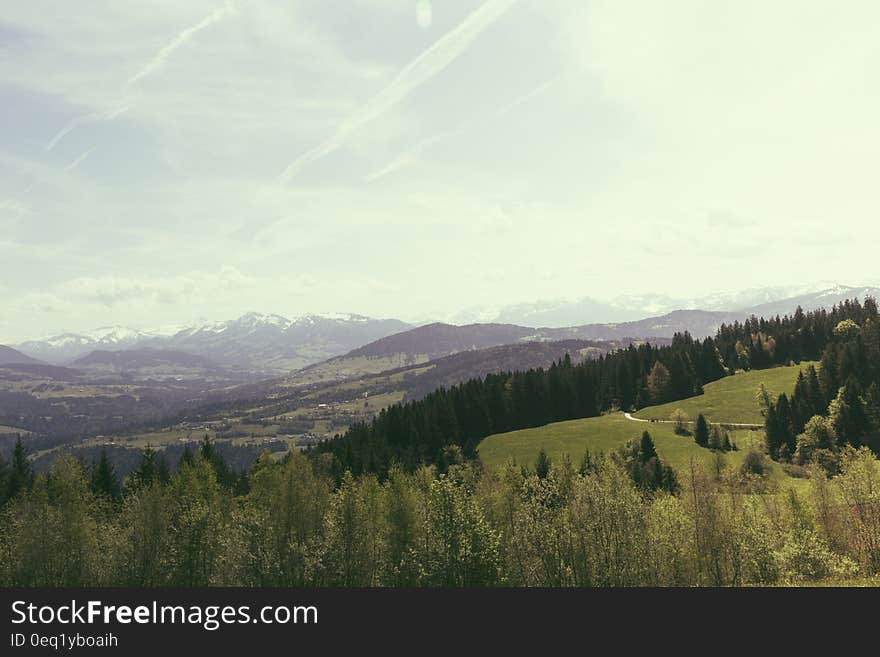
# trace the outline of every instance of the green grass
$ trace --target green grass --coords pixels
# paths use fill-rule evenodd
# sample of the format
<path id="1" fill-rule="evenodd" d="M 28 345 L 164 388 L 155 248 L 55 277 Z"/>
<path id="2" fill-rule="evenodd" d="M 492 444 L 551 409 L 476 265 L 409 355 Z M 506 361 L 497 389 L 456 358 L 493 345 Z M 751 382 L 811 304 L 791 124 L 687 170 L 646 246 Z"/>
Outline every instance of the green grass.
<path id="1" fill-rule="evenodd" d="M 31 432 L 27 430 L 11 426 L 4 425 L 0 425 L 0 434 L 20 434 L 23 436 L 30 435 Z"/>
<path id="2" fill-rule="evenodd" d="M 489 469 L 498 469 L 511 458 L 519 464 L 533 465 L 541 448 L 545 450 L 552 460 L 560 461 L 567 454 L 576 466 L 587 449 L 608 453 L 617 449 L 646 430 L 650 432 L 661 458 L 679 472 L 684 474 L 690 467 L 691 460 L 710 467 L 715 457 L 713 451 L 695 445 L 692 437 L 675 435 L 671 424 L 637 422 L 626 419 L 621 412 L 598 417 L 554 423 L 541 427 L 488 436 L 478 447 L 480 458 Z M 704 386 L 704 394 L 688 399 L 643 409 L 634 415 L 639 418 L 667 420 L 675 409 L 680 408 L 693 417 L 702 412 L 710 421 L 761 425 L 763 419 L 754 395 L 762 382 L 773 395 L 792 391 L 799 370 L 810 365 L 805 362 L 799 366 L 783 367 L 737 374 Z M 762 445 L 764 431 L 743 429 L 731 432 L 731 437 L 740 449 L 723 455 L 729 466 L 738 467 L 749 447 Z M 778 482 L 801 487 L 805 482 L 789 476 L 778 463 L 772 463 L 770 477 Z"/>
<path id="3" fill-rule="evenodd" d="M 336 358 L 304 369 L 292 374 L 285 379 L 283 386 L 297 388 L 311 385 L 329 383 L 351 379 L 357 379 L 362 377 L 408 366 L 424 363 L 430 359 L 424 354 L 411 357 L 404 354 L 395 354 L 387 357 L 371 357 L 357 356 Z"/>
<path id="4" fill-rule="evenodd" d="M 542 447 L 553 461 L 560 462 L 566 454 L 577 467 L 585 451 L 610 453 L 634 438 L 640 437 L 643 431 L 648 430 L 654 440 L 659 456 L 681 474 L 689 471 L 691 460 L 708 468 L 712 465 L 715 455 L 711 450 L 697 446 L 692 437 L 675 435 L 671 424 L 647 424 L 626 419 L 621 412 L 598 417 L 554 423 L 545 426 L 492 435 L 480 443 L 478 450 L 480 458 L 489 470 L 496 470 L 512 458 L 517 464 L 533 466 Z M 740 449 L 722 455 L 729 467 L 739 467 L 749 447 L 761 445 L 764 432 L 745 430 L 731 431 L 731 437 Z M 776 462 L 770 465 L 770 477 L 774 480 L 800 486 L 802 481 L 788 476 Z"/>
<path id="5" fill-rule="evenodd" d="M 802 363 L 801 365 L 782 367 L 739 373 L 705 385 L 703 394 L 686 399 L 643 409 L 633 415 L 638 418 L 668 420 L 675 409 L 681 409 L 693 419 L 701 412 L 711 422 L 723 422 L 753 424 L 763 424 L 763 419 L 754 396 L 762 382 L 773 397 L 783 392 L 790 395 L 794 388 L 798 373 L 801 369 L 805 370 L 812 363 Z"/>

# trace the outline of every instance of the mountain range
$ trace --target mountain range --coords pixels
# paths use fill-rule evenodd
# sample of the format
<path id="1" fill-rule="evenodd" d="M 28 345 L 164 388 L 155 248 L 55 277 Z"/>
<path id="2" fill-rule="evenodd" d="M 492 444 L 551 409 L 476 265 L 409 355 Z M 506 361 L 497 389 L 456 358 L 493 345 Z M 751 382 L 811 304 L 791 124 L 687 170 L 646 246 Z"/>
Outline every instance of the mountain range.
<path id="1" fill-rule="evenodd" d="M 352 314 L 340 315 L 309 315 L 292 320 L 277 315 L 250 313 L 233 320 L 205 323 L 181 329 L 168 335 L 124 327 L 106 327 L 87 334 L 65 334 L 42 340 L 24 342 L 15 346 L 20 352 L 52 364 L 74 365 L 75 361 L 95 351 L 123 351 L 148 348 L 183 352 L 212 360 L 225 367 L 267 373 L 288 372 L 348 351 L 385 336 L 411 328 L 407 323 L 392 319 L 374 319 Z"/>
<path id="2" fill-rule="evenodd" d="M 550 327 L 557 328 L 593 324 L 629 322 L 649 317 L 663 316 L 677 310 L 698 310 L 739 314 L 773 315 L 793 312 L 799 304 L 806 312 L 821 307 L 829 307 L 844 300 L 879 293 L 878 288 L 865 286 L 857 287 L 839 285 L 829 284 L 756 288 L 733 293 L 719 293 L 698 297 L 676 297 L 652 294 L 631 294 L 618 296 L 608 302 L 586 297 L 574 300 L 547 300 L 496 307 L 474 307 L 454 315 L 449 322 L 454 324 L 483 323 L 504 323 L 535 327 Z"/>
<path id="3" fill-rule="evenodd" d="M 39 364 L 40 361 L 34 358 L 28 356 L 17 350 L 7 346 L 0 345 L 0 365 Z"/>
<path id="4" fill-rule="evenodd" d="M 382 365 L 367 360 L 386 357 L 387 365 L 402 366 L 465 351 L 527 341 L 590 340 L 621 340 L 627 338 L 670 338 L 677 332 L 688 331 L 697 338 L 713 334 L 722 323 L 740 320 L 752 315 L 763 316 L 791 313 L 799 306 L 806 311 L 839 303 L 847 299 L 880 295 L 880 288 L 835 286 L 805 292 L 798 288 L 774 287 L 690 300 L 648 295 L 619 297 L 611 303 L 585 299 L 574 301 L 542 301 L 499 308 L 467 311 L 484 321 L 463 324 L 433 322 L 418 326 L 396 319 L 376 319 L 354 314 L 307 315 L 292 320 L 279 315 L 250 313 L 233 320 L 203 323 L 173 331 L 144 330 L 118 326 L 102 328 L 87 334 L 70 333 L 14 345 L 19 359 L 29 357 L 49 364 L 78 367 L 78 360 L 94 352 L 116 352 L 147 349 L 175 352 L 206 358 L 220 368 L 270 376 L 284 374 L 330 360 L 333 369 L 343 357 L 347 366 L 357 361 L 356 371 L 371 372 Z M 106 361 L 101 367 L 118 367 Z M 180 356 L 173 359 L 182 365 Z M 93 362 L 86 369 L 97 367 Z"/>

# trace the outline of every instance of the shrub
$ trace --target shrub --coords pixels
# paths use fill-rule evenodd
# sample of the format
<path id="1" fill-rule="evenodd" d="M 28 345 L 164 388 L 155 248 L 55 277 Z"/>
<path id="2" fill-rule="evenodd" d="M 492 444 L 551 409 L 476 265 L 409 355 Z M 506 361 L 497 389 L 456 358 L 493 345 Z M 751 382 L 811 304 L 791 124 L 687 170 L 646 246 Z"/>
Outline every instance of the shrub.
<path id="1" fill-rule="evenodd" d="M 740 470 L 743 475 L 749 475 L 762 477 L 767 474 L 767 467 L 766 458 L 764 454 L 754 449 L 750 449 L 745 455 Z"/>
<path id="2" fill-rule="evenodd" d="M 674 424 L 673 427 L 674 432 L 678 435 L 690 435 L 690 432 L 687 427 L 689 420 L 689 416 L 681 409 L 679 408 L 674 411 L 670 417 Z"/>

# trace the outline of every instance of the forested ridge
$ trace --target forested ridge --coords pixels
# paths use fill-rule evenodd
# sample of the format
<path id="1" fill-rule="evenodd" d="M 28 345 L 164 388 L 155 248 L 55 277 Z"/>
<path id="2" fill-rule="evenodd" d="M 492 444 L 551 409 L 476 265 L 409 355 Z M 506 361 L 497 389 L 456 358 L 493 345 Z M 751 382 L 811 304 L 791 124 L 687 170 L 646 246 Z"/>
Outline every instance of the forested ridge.
<path id="1" fill-rule="evenodd" d="M 880 571 L 880 477 L 875 458 L 866 448 L 842 450 L 839 473 L 831 480 L 819 466 L 811 466 L 808 493 L 772 491 L 757 470 L 722 468 L 709 472 L 693 466 L 676 493 L 640 486 L 625 464 L 629 454 L 638 468 L 652 462 L 650 436 L 610 456 L 584 454 L 581 464 L 538 462 L 533 471 L 510 464 L 494 475 L 483 471 L 474 462 L 451 464 L 444 473 L 429 465 L 407 472 L 393 467 L 383 483 L 371 473 L 357 477 L 348 472 L 337 485 L 325 454 L 314 458 L 292 452 L 279 462 L 265 454 L 244 478 L 228 473 L 207 442 L 172 473 L 156 454 L 146 451 L 140 468 L 121 487 L 107 461 L 91 467 L 63 455 L 46 475 L 28 476 L 26 463 L 13 463 L 17 489 L 0 511 L 0 586 L 659 586 L 730 585 L 813 582 L 873 582 Z"/>
<path id="2" fill-rule="evenodd" d="M 354 473 L 372 472 L 384 477 L 395 463 L 409 469 L 423 463 L 445 467 L 447 448 L 456 445 L 468 459 L 475 456 L 478 443 L 488 435 L 570 419 L 591 417 L 615 408 L 630 410 L 681 399 L 700 393 L 703 385 L 742 370 L 760 369 L 807 360 L 821 360 L 822 368 L 810 374 L 811 396 L 807 405 L 803 394 L 795 392 L 800 414 L 796 420 L 775 423 L 776 409 L 771 407 L 770 440 L 788 442 L 790 456 L 796 449 L 796 438 L 812 415 L 821 415 L 842 388 L 848 401 L 874 386 L 869 400 L 877 416 L 877 383 L 880 377 L 880 326 L 876 301 L 869 297 L 863 304 L 853 299 L 830 309 L 767 319 L 757 318 L 722 326 L 714 337 L 697 340 L 686 334 L 676 335 L 671 345 L 657 348 L 649 344 L 633 346 L 574 366 L 567 357 L 549 368 L 490 375 L 445 389 L 441 388 L 421 400 L 390 406 L 370 423 L 353 426 L 345 434 L 320 446 L 319 451 L 332 454 L 337 477 L 348 469 Z M 859 445 L 866 441 L 871 425 L 864 423 L 845 432 L 844 442 Z M 774 457 L 781 455 L 775 441 L 770 450 Z M 778 403 L 785 407 L 788 402 L 784 397 Z"/>

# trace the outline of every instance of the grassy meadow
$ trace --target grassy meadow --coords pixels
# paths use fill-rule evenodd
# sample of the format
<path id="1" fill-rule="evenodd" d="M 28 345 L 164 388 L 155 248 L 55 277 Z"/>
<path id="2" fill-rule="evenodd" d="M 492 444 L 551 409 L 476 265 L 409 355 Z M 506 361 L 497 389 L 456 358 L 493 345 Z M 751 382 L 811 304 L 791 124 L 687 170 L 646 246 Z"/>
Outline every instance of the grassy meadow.
<path id="1" fill-rule="evenodd" d="M 697 445 L 691 436 L 680 436 L 674 433 L 672 424 L 663 422 L 652 423 L 629 420 L 621 413 L 611 413 L 604 416 L 553 423 L 545 426 L 492 435 L 483 440 L 478 449 L 480 458 L 490 470 L 498 469 L 511 459 L 520 464 L 532 466 L 542 448 L 556 462 L 567 455 L 577 467 L 585 451 L 610 453 L 647 430 L 651 435 L 661 458 L 681 474 L 689 470 L 691 460 L 711 468 L 716 458 L 715 452 Z M 668 420 L 674 409 L 681 408 L 692 418 L 701 412 L 713 423 L 761 424 L 762 418 L 754 394 L 762 382 L 773 395 L 792 390 L 799 370 L 810 365 L 806 363 L 799 366 L 781 367 L 768 370 L 740 373 L 706 385 L 703 394 L 685 400 L 643 409 L 633 416 L 638 418 Z M 760 447 L 763 441 L 763 430 L 739 429 L 730 432 L 731 439 L 739 449 L 722 455 L 727 466 L 739 467 L 750 446 Z M 778 463 L 768 461 L 771 479 L 800 488 L 806 481 L 789 476 Z"/>
<path id="2" fill-rule="evenodd" d="M 641 409 L 633 416 L 644 419 L 668 420 L 673 411 L 680 408 L 693 419 L 701 412 L 710 422 L 723 423 L 763 424 L 763 419 L 754 396 L 762 382 L 774 398 L 781 393 L 792 394 L 799 370 L 806 370 L 811 363 L 806 362 L 793 366 L 786 366 L 739 373 L 705 385 L 703 394 L 692 397 L 687 399 Z"/>

